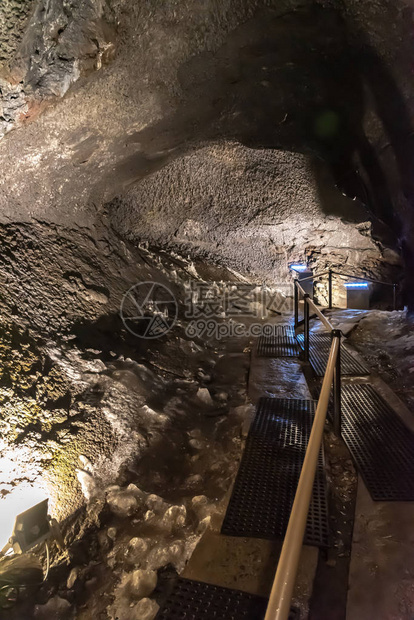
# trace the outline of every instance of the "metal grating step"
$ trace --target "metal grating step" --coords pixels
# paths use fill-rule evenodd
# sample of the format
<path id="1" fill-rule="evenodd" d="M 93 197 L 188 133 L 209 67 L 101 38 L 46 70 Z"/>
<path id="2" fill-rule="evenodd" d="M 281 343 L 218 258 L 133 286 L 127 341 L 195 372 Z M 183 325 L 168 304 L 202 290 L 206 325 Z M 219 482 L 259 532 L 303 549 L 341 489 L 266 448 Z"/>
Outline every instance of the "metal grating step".
<path id="1" fill-rule="evenodd" d="M 179 578 L 169 597 L 159 611 L 155 620 L 203 620 L 264 620 L 268 600 L 262 597 L 239 591 L 192 580 Z M 297 610 L 292 609 L 288 620 L 299 620 L 300 616 Z"/>
<path id="2" fill-rule="evenodd" d="M 284 539 L 312 425 L 315 408 L 315 401 L 291 399 L 260 398 L 255 418 L 251 426 L 221 532 L 227 535 L 253 537 L 272 539 Z M 323 455 L 321 451 L 313 489 L 312 501 L 308 516 L 305 543 L 311 545 L 327 547 L 329 543 L 328 514 Z"/>
<path id="3" fill-rule="evenodd" d="M 331 338 L 329 334 L 310 332 L 310 342 L 309 361 L 316 375 L 320 378 L 324 376 L 331 346 Z M 371 374 L 369 369 L 354 358 L 348 350 L 342 344 L 341 351 L 341 374 L 345 376 L 362 376 Z M 302 333 L 296 336 L 298 342 L 303 350 L 304 342 L 304 334 Z"/>
<path id="4" fill-rule="evenodd" d="M 257 346 L 257 355 L 260 357 L 290 357 L 297 356 L 299 352 L 298 345 L 295 336 L 294 327 L 283 325 L 268 326 L 272 328 L 272 334 L 262 336 L 258 339 Z"/>
<path id="5" fill-rule="evenodd" d="M 366 384 L 345 385 L 342 389 L 342 435 L 354 459 L 364 481 L 374 501 L 414 501 L 414 434 L 376 391 L 371 385 Z"/>

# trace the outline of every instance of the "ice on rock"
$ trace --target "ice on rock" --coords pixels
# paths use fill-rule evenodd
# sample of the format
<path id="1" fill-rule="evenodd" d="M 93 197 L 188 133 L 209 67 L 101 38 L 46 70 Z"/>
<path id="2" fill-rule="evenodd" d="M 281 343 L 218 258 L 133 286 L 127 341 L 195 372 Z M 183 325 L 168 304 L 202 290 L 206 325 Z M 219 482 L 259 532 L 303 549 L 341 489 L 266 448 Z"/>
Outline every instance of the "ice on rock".
<path id="1" fill-rule="evenodd" d="M 71 571 L 69 575 L 67 580 L 67 584 L 66 584 L 68 589 L 72 589 L 78 579 L 80 571 L 79 567 L 74 567 Z"/>
<path id="2" fill-rule="evenodd" d="M 144 598 L 136 604 L 133 609 L 134 613 L 134 620 L 153 620 L 158 612 L 159 607 L 156 602 L 148 598 Z"/>
<path id="3" fill-rule="evenodd" d="M 109 616 L 111 620 L 153 620 L 158 612 L 159 607 L 156 602 L 146 597 L 135 603 L 126 598 L 121 597 L 115 601 L 112 607 L 109 611 Z"/>
<path id="4" fill-rule="evenodd" d="M 144 521 L 148 523 L 152 523 L 156 521 L 157 519 L 155 512 L 151 510 L 149 510 L 145 512 L 144 517 Z"/>
<path id="5" fill-rule="evenodd" d="M 167 532 L 171 532 L 174 530 L 182 528 L 185 524 L 187 514 L 185 506 L 170 506 L 165 513 L 162 519 L 160 524 L 162 529 Z"/>
<path id="6" fill-rule="evenodd" d="M 216 395 L 217 400 L 218 400 L 221 402 L 225 402 L 228 400 L 229 396 L 226 392 L 218 392 Z"/>
<path id="7" fill-rule="evenodd" d="M 196 450 L 200 450 L 204 448 L 204 444 L 202 434 L 200 429 L 195 428 L 195 429 L 190 430 L 188 433 L 189 437 L 190 437 L 189 444 L 192 448 Z"/>
<path id="8" fill-rule="evenodd" d="M 200 521 L 209 515 L 209 502 L 208 498 L 204 495 L 200 495 L 192 498 L 192 507 L 197 516 Z"/>
<path id="9" fill-rule="evenodd" d="M 158 547 L 154 548 L 150 553 L 148 557 L 148 564 L 154 569 L 158 569 L 169 564 L 176 566 L 180 564 L 185 550 L 185 546 L 184 541 L 178 540 L 162 548 Z"/>
<path id="10" fill-rule="evenodd" d="M 146 499 L 146 506 L 147 508 L 155 513 L 159 513 L 165 511 L 168 507 L 168 505 L 162 498 L 155 494 L 150 494 Z"/>
<path id="11" fill-rule="evenodd" d="M 65 620 L 71 617 L 71 613 L 72 607 L 68 601 L 58 596 L 54 596 L 44 605 L 35 605 L 34 618 L 37 620 Z"/>
<path id="12" fill-rule="evenodd" d="M 107 531 L 107 533 L 108 537 L 112 540 L 116 540 L 115 539 L 117 535 L 117 529 L 114 527 L 109 527 Z"/>
<path id="13" fill-rule="evenodd" d="M 106 500 L 112 512 L 119 516 L 125 517 L 130 516 L 136 512 L 143 505 L 144 495 L 135 485 L 131 484 L 125 489 L 123 489 L 118 486 L 112 486 L 108 488 Z"/>
<path id="14" fill-rule="evenodd" d="M 127 562 L 135 565 L 140 563 L 144 559 L 147 552 L 149 548 L 149 544 L 145 539 L 134 537 L 129 542 L 127 550 L 126 558 Z"/>
<path id="15" fill-rule="evenodd" d="M 201 429 L 197 428 L 194 428 L 188 432 L 188 435 L 192 438 L 198 438 L 198 439 L 202 437 Z"/>
<path id="16" fill-rule="evenodd" d="M 197 392 L 197 396 L 200 401 L 209 406 L 213 406 L 214 404 L 209 391 L 207 388 L 199 388 Z"/>
<path id="17" fill-rule="evenodd" d="M 199 522 L 199 524 L 197 527 L 196 531 L 198 534 L 202 534 L 203 533 L 210 527 L 211 523 L 211 516 L 207 516 Z"/>
<path id="18" fill-rule="evenodd" d="M 123 593 L 122 594 L 131 598 L 141 598 L 149 596 L 155 588 L 157 583 L 157 573 L 153 570 L 147 570 L 137 569 L 130 573 L 124 574 L 117 589 L 117 594 Z"/>
<path id="19" fill-rule="evenodd" d="M 100 490 L 97 485 L 95 479 L 93 475 L 93 467 L 91 462 L 84 456 L 80 455 L 79 457 L 82 467 L 76 470 L 78 480 L 81 486 L 82 491 L 84 496 L 88 501 L 100 494 Z"/>
<path id="20" fill-rule="evenodd" d="M 247 418 L 251 417 L 254 413 L 255 409 L 253 405 L 249 404 L 247 405 L 241 405 L 237 407 L 231 409 L 230 413 L 235 415 L 238 417 L 243 418 Z"/>
<path id="21" fill-rule="evenodd" d="M 203 442 L 198 439 L 197 439 L 194 438 L 189 441 L 189 445 L 194 449 L 197 450 L 201 450 L 205 447 L 204 446 Z"/>
<path id="22" fill-rule="evenodd" d="M 166 415 L 162 413 L 157 412 L 149 407 L 148 405 L 143 405 L 140 411 L 145 414 L 148 420 L 154 422 L 156 422 L 155 421 L 163 426 L 164 426 L 168 423 L 170 418 Z"/>

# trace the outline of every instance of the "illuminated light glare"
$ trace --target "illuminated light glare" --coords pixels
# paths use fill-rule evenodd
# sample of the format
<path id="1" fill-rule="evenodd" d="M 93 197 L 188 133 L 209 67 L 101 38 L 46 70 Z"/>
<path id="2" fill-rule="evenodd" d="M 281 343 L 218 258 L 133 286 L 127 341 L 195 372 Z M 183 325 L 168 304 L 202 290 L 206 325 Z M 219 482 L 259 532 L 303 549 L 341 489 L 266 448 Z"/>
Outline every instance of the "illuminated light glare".
<path id="1" fill-rule="evenodd" d="M 369 287 L 369 283 L 365 282 L 360 282 L 362 283 L 345 283 L 344 287 L 345 286 L 348 289 L 366 289 Z"/>
<path id="2" fill-rule="evenodd" d="M 3 548 L 11 536 L 16 516 L 47 498 L 46 492 L 41 488 L 24 483 L 14 489 L 0 501 L 0 549 Z"/>
<path id="3" fill-rule="evenodd" d="M 17 449 L 9 452 L 9 454 L 0 458 L 0 490 L 6 491 L 6 494 L 0 497 L 0 551 L 5 545 L 11 536 L 16 516 L 40 502 L 48 498 L 49 495 L 46 487 L 40 477 L 36 475 L 36 467 L 34 464 L 32 471 L 27 471 L 32 468 L 26 463 L 22 466 Z M 24 475 L 34 482 L 22 481 L 20 484 L 15 481 L 21 480 Z"/>
<path id="4" fill-rule="evenodd" d="M 290 266 L 290 270 L 299 272 L 303 272 L 308 271 L 308 269 L 307 265 L 301 264 L 295 264 Z"/>

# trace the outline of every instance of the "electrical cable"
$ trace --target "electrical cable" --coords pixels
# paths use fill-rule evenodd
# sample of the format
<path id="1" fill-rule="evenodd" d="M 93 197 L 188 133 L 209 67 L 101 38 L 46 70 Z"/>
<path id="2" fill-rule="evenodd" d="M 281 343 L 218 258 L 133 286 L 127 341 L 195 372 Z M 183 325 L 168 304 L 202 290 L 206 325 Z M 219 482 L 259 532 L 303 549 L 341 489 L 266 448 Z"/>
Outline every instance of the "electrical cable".
<path id="1" fill-rule="evenodd" d="M 49 573 L 50 563 L 50 554 L 48 541 L 46 539 L 45 543 L 46 553 L 46 570 L 43 580 L 44 583 L 46 581 Z"/>
<path id="2" fill-rule="evenodd" d="M 15 585 L 11 584 L 6 584 L 0 587 L 0 591 L 9 588 L 16 588 L 18 589 L 24 587 L 29 587 L 33 586 L 42 585 L 46 580 L 48 576 L 50 567 L 50 553 L 49 546 L 47 541 L 45 541 L 46 555 L 46 570 L 42 582 L 33 582 L 28 584 L 20 583 Z M 0 580 L 1 583 L 1 577 Z"/>

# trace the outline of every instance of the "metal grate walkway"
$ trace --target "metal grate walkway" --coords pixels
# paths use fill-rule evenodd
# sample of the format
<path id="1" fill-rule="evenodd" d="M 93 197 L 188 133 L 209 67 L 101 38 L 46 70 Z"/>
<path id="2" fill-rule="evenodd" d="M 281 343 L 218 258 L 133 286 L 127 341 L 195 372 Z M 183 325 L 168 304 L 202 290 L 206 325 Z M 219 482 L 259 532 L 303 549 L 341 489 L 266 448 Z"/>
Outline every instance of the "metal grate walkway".
<path id="1" fill-rule="evenodd" d="M 315 401 L 291 399 L 261 398 L 258 407 L 255 418 L 251 426 L 231 497 L 221 531 L 227 535 L 253 537 L 272 539 L 282 539 L 285 534 L 310 434 L 315 408 Z M 321 452 L 313 489 L 312 500 L 308 516 L 305 543 L 317 546 L 329 546 L 326 486 L 322 452 Z"/>
<path id="2" fill-rule="evenodd" d="M 310 332 L 310 342 L 309 361 L 316 375 L 320 378 L 324 376 L 331 346 L 331 338 L 329 334 L 321 333 L 314 333 Z M 348 350 L 343 346 L 341 346 L 341 374 L 347 376 L 362 376 L 371 374 L 369 369 L 354 358 Z M 298 342 L 303 349 L 304 344 L 304 335 L 303 333 L 296 336 Z"/>
<path id="3" fill-rule="evenodd" d="M 239 591 L 187 579 L 179 578 L 169 597 L 159 611 L 155 619 L 156 620 L 264 620 L 268 599 Z M 292 609 L 288 620 L 299 620 L 299 613 Z"/>
<path id="4" fill-rule="evenodd" d="M 260 357 L 293 357 L 298 355 L 299 351 L 293 327 L 284 325 L 276 325 L 272 326 L 272 334 L 262 336 L 258 339 L 257 346 L 257 355 Z"/>
<path id="5" fill-rule="evenodd" d="M 353 457 L 373 500 L 378 501 L 414 501 L 414 435 L 371 385 L 367 384 L 346 385 L 342 389 L 342 435 Z"/>

